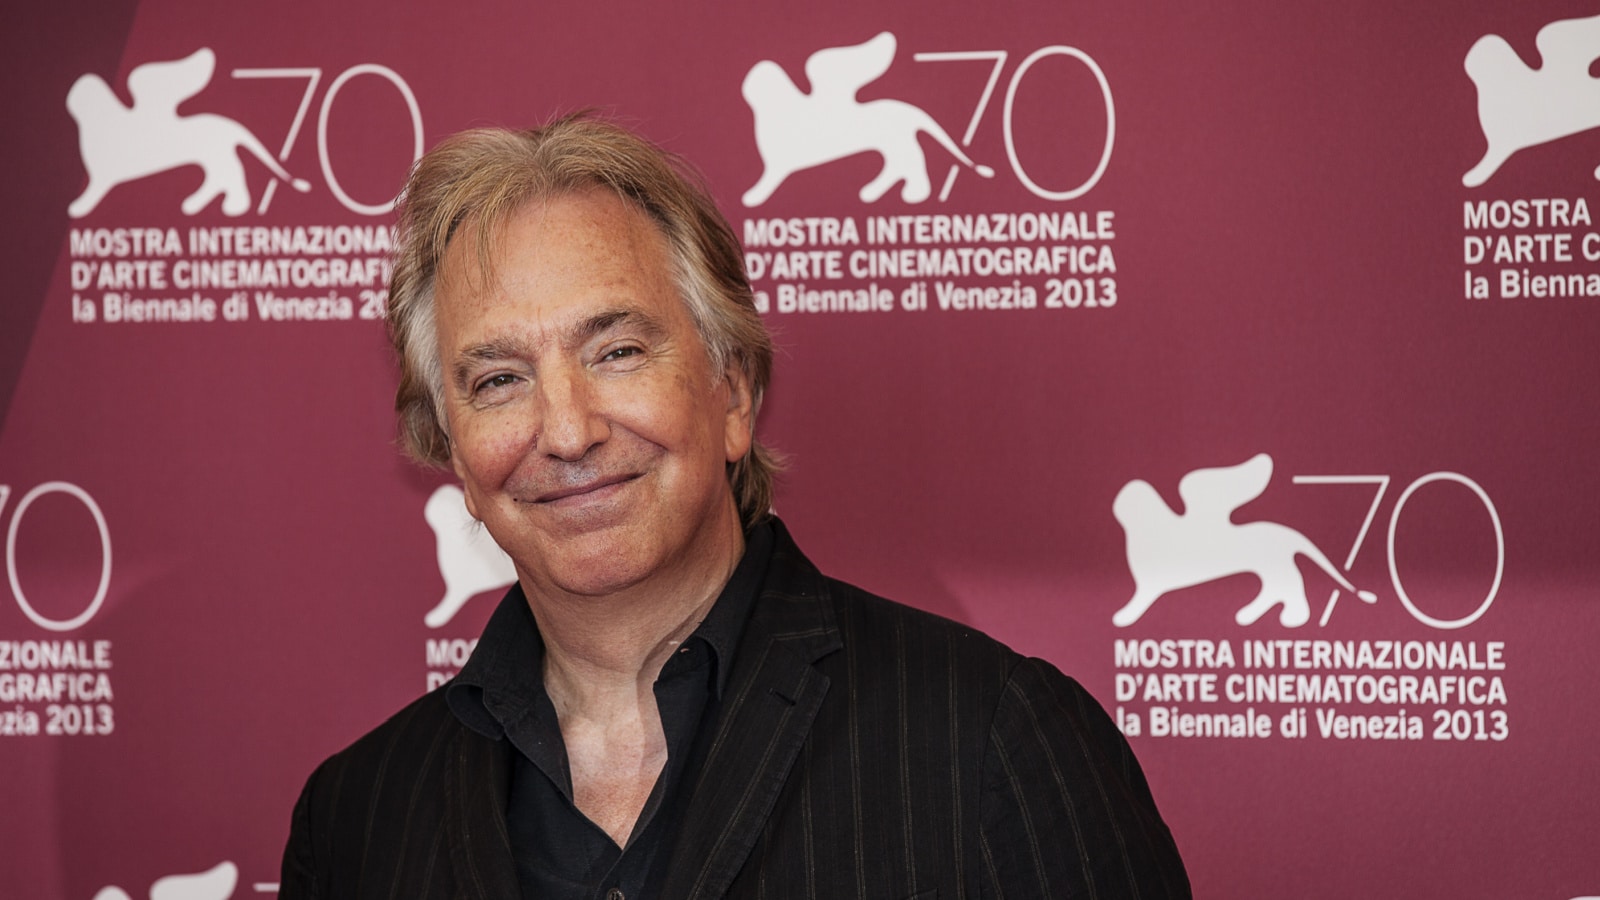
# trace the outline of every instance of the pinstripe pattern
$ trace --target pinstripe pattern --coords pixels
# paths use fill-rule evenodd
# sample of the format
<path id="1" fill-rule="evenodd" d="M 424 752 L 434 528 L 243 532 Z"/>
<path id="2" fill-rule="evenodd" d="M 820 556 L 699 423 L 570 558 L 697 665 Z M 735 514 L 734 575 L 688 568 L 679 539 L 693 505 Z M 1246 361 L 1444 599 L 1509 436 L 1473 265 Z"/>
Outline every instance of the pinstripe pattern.
<path id="1" fill-rule="evenodd" d="M 951 790 L 949 805 L 951 812 L 947 837 L 953 846 L 960 844 L 963 833 L 963 811 L 962 766 L 954 765 L 949 768 L 950 786 Z M 966 854 L 956 854 L 952 860 L 955 877 L 956 896 L 959 900 L 968 896 L 965 868 Z M 959 679 L 953 666 L 947 672 L 944 700 L 946 709 L 957 709 Z M 959 719 L 950 715 L 947 737 L 950 747 L 958 746 L 959 734 Z M 946 634 L 944 652 L 947 657 L 953 655 L 955 634 Z"/>
<path id="2" fill-rule="evenodd" d="M 862 773 L 861 727 L 862 717 L 858 704 L 860 697 L 857 692 L 848 691 L 843 694 L 847 707 L 846 725 L 848 734 L 850 756 L 847 771 L 850 782 L 850 794 L 852 801 L 850 825 L 852 833 L 855 837 L 853 852 L 848 858 L 854 861 L 854 881 L 858 897 L 865 894 L 867 889 L 867 877 L 865 869 L 867 854 L 863 844 L 865 833 L 862 805 L 864 793 L 861 783 Z M 847 684 L 858 684 L 857 658 L 851 654 L 847 659 Z"/>
<path id="3" fill-rule="evenodd" d="M 904 862 L 904 875 L 909 888 L 916 891 L 918 864 L 913 852 L 915 847 L 914 826 L 918 811 L 913 804 L 912 770 L 911 757 L 913 750 L 910 739 L 910 716 L 903 714 L 909 709 L 908 696 L 909 664 L 905 642 L 903 623 L 896 623 L 892 657 L 896 660 L 897 709 L 903 713 L 898 718 L 900 728 L 897 742 L 901 777 L 900 790 L 901 794 L 900 815 L 903 832 L 901 839 Z"/>
<path id="4" fill-rule="evenodd" d="M 821 576 L 801 555 L 780 525 L 768 577 L 734 661 L 722 712 L 700 772 L 688 776 L 689 800 L 661 897 L 781 900 L 980 898 L 1187 898 L 1188 881 L 1133 755 L 1102 709 L 1075 683 L 1042 661 L 1028 660 L 958 624 L 896 605 Z M 507 747 L 460 726 L 435 691 L 317 769 L 298 803 L 284 865 L 282 898 L 519 897 L 504 815 L 510 766 Z"/>

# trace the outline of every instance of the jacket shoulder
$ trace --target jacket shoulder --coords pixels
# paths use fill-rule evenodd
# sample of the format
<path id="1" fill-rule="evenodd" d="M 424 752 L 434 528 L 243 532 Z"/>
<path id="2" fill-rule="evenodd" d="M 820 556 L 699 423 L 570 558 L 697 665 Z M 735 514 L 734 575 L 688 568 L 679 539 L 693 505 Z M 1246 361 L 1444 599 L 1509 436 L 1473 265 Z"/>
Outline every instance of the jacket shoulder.
<path id="1" fill-rule="evenodd" d="M 420 768 L 426 768 L 430 758 L 437 763 L 442 742 L 464 728 L 450 710 L 444 698 L 443 686 L 412 701 L 385 721 L 327 759 L 313 775 L 335 775 L 360 781 L 370 780 L 372 789 L 379 789 L 386 778 L 418 776 Z"/>
<path id="2" fill-rule="evenodd" d="M 942 647 L 951 665 L 967 669 L 992 669 L 1008 675 L 1025 658 L 1005 644 L 973 626 L 882 597 L 848 583 L 825 577 L 824 581 L 833 604 L 836 619 L 847 647 L 881 648 L 887 656 L 892 647 L 904 651 L 923 652 Z"/>
<path id="3" fill-rule="evenodd" d="M 285 898 L 358 897 L 412 875 L 408 867 L 420 866 L 433 874 L 438 853 L 437 826 L 444 820 L 449 766 L 468 730 L 450 712 L 440 688 L 412 702 L 384 722 L 323 762 L 309 777 L 296 804 L 284 857 L 281 895 Z"/>

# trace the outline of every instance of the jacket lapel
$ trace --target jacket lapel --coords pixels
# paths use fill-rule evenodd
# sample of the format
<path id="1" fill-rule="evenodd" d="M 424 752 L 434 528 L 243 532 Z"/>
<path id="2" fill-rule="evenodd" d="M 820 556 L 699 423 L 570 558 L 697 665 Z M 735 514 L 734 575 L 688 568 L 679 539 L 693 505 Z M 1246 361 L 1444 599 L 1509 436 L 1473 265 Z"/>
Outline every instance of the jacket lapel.
<path id="1" fill-rule="evenodd" d="M 815 669 L 812 663 L 841 647 L 824 578 L 797 549 L 783 525 L 775 520 L 776 540 L 763 588 L 739 644 L 725 696 L 726 703 L 682 820 L 663 897 L 703 900 L 723 897 L 747 858 L 777 800 L 827 692 L 830 679 Z"/>
<path id="2" fill-rule="evenodd" d="M 461 726 L 452 747 L 445 782 L 445 820 L 442 824 L 454 883 L 465 896 L 484 898 L 516 898 L 521 894 L 516 867 L 506 827 L 506 805 L 509 794 L 511 765 L 509 741 L 491 740 Z"/>

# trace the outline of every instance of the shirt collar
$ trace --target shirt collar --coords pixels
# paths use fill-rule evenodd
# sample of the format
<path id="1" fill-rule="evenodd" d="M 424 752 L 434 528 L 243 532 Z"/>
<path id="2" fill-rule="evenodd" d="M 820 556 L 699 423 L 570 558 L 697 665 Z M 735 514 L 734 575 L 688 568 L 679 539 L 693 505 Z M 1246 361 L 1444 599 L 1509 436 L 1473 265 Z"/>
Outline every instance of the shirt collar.
<path id="1" fill-rule="evenodd" d="M 746 533 L 744 555 L 710 611 L 691 636 L 703 639 L 711 646 L 716 670 L 716 696 L 720 699 L 725 689 L 732 667 L 734 653 L 762 585 L 771 555 L 774 540 L 772 523 L 764 521 Z"/>

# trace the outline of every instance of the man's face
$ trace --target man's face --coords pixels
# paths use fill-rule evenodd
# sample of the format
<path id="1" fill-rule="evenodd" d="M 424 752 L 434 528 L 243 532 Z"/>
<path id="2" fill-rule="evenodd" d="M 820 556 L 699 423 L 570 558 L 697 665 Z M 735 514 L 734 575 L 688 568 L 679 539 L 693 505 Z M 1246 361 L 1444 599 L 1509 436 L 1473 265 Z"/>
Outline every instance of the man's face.
<path id="1" fill-rule="evenodd" d="M 656 579 L 662 584 L 686 576 L 740 538 L 740 524 L 724 467 L 750 449 L 752 412 L 748 384 L 739 374 L 712 372 L 706 349 L 673 283 L 667 241 L 644 214 L 608 192 L 594 191 L 531 204 L 511 217 L 499 235 L 490 279 L 479 278 L 474 233 L 458 234 L 443 258 L 436 295 L 438 335 L 453 466 L 463 483 L 469 509 L 511 556 L 526 588 L 589 595 L 608 594 Z"/>

